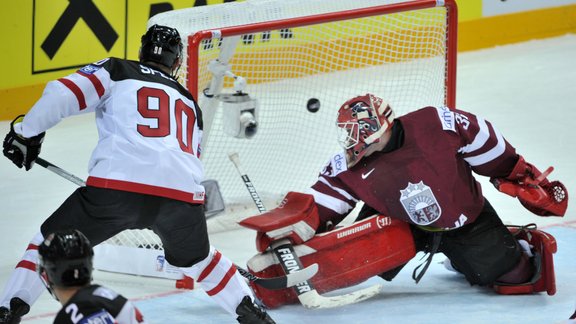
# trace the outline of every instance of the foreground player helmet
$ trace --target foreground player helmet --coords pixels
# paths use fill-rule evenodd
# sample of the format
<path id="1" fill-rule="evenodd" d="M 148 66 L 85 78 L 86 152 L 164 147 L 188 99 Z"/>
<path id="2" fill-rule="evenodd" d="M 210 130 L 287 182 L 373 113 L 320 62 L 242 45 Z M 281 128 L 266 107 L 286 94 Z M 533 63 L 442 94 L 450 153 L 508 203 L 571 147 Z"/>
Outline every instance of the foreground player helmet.
<path id="1" fill-rule="evenodd" d="M 338 138 L 340 144 L 346 151 L 347 161 L 349 166 L 353 165 L 361 159 L 367 152 L 368 147 L 373 144 L 380 142 L 381 135 L 392 126 L 395 115 L 389 104 L 372 94 L 368 94 L 355 97 L 345 102 L 340 108 L 338 112 L 337 125 L 339 131 Z"/>
<path id="2" fill-rule="evenodd" d="M 168 26 L 153 25 L 148 30 L 141 38 L 141 46 L 139 56 L 140 63 L 141 62 L 149 61 L 158 63 L 167 67 L 172 71 L 176 66 L 181 55 L 183 47 L 180 36 L 177 30 Z"/>
<path id="3" fill-rule="evenodd" d="M 94 253 L 89 241 L 79 230 L 65 230 L 49 234 L 42 244 L 38 248 L 39 257 L 38 272 L 49 288 L 53 286 L 82 286 L 90 283 L 92 278 L 92 271 L 93 267 L 92 262 Z"/>

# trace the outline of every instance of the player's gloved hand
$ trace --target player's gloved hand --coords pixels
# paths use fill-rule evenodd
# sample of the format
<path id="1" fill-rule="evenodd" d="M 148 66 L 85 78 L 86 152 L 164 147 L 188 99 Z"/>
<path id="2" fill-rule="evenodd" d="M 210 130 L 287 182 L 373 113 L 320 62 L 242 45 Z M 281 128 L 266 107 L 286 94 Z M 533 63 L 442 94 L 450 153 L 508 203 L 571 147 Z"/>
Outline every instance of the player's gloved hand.
<path id="1" fill-rule="evenodd" d="M 20 168 L 25 167 L 26 171 L 31 169 L 40 152 L 41 146 L 46 132 L 44 132 L 30 138 L 26 138 L 16 133 L 14 129 L 14 126 L 23 121 L 24 115 L 20 115 L 13 120 L 10 125 L 10 131 L 6 136 L 3 143 L 3 154 L 17 166 Z"/>
<path id="2" fill-rule="evenodd" d="M 512 172 L 505 178 L 492 178 L 491 182 L 498 190 L 513 197 L 517 197 L 523 206 L 535 214 L 541 216 L 563 216 L 567 208 L 568 196 L 567 190 L 561 182 L 557 181 L 550 182 L 546 177 L 554 170 L 551 166 L 542 173 L 536 167 L 531 164 L 526 162 L 521 155 Z"/>
<path id="3" fill-rule="evenodd" d="M 256 244 L 257 250 L 261 252 L 265 251 L 272 243 L 283 239 L 287 239 L 293 244 L 300 244 L 314 237 L 315 232 L 319 225 L 319 217 L 317 208 L 312 195 L 295 192 L 289 192 L 278 207 L 265 213 L 244 219 L 239 224 L 245 227 L 253 229 L 257 231 Z"/>

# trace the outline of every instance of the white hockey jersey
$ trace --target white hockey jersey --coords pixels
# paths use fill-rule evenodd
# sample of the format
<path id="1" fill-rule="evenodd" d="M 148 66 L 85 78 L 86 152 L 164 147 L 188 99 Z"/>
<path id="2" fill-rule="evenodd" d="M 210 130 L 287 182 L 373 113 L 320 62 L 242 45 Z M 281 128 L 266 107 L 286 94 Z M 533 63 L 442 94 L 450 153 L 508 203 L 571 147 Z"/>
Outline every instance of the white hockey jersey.
<path id="1" fill-rule="evenodd" d="M 90 159 L 88 185 L 166 197 L 193 203 L 204 203 L 204 187 L 200 184 L 203 179 L 204 171 L 200 160 L 202 133 L 202 118 L 201 111 L 191 94 L 175 80 L 159 71 L 138 62 L 114 58 L 108 58 L 84 67 L 73 74 L 48 83 L 41 98 L 26 115 L 22 123 L 16 125 L 15 131 L 25 137 L 30 137 L 46 131 L 68 116 L 91 112 L 95 112 L 99 139 Z"/>

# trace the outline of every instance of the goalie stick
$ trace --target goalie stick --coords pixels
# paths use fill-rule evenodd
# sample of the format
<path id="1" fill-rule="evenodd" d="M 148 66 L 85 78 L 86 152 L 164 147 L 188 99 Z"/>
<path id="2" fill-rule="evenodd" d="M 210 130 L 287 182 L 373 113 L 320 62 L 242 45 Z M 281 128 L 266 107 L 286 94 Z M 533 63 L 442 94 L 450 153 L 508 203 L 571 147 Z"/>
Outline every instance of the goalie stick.
<path id="1" fill-rule="evenodd" d="M 315 275 L 318 270 L 318 266 L 316 263 L 298 271 L 293 272 L 283 276 L 268 278 L 262 278 L 254 275 L 245 269 L 235 265 L 239 273 L 248 280 L 268 289 L 275 290 L 282 289 L 294 286 L 309 279 Z M 79 186 L 85 186 L 86 184 L 84 180 L 53 164 L 39 157 L 38 157 L 35 162 L 41 166 L 70 181 Z"/>
<path id="2" fill-rule="evenodd" d="M 323 296 L 319 294 L 309 279 L 293 287 L 301 304 L 307 308 L 314 309 L 338 307 L 359 302 L 377 295 L 382 289 L 382 285 L 375 285 L 346 294 L 334 296 Z M 301 271 L 303 266 L 292 245 L 289 240 L 280 240 L 272 244 L 272 249 L 285 273 L 289 274 L 295 271 Z M 261 199 L 247 174 L 243 172 L 238 153 L 229 153 L 229 158 L 242 178 L 245 185 L 248 190 L 253 201 L 260 212 L 267 212 Z"/>

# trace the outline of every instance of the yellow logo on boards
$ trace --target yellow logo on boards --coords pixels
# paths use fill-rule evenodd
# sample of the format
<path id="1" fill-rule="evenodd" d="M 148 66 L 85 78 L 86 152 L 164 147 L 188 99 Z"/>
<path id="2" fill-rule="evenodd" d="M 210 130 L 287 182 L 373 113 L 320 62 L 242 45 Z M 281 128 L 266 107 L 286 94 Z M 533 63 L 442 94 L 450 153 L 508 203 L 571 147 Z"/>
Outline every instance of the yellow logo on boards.
<path id="1" fill-rule="evenodd" d="M 69 69 L 83 66 L 106 57 L 114 56 L 124 58 L 126 54 L 125 20 L 127 1 L 85 0 L 33 0 L 32 74 Z"/>

